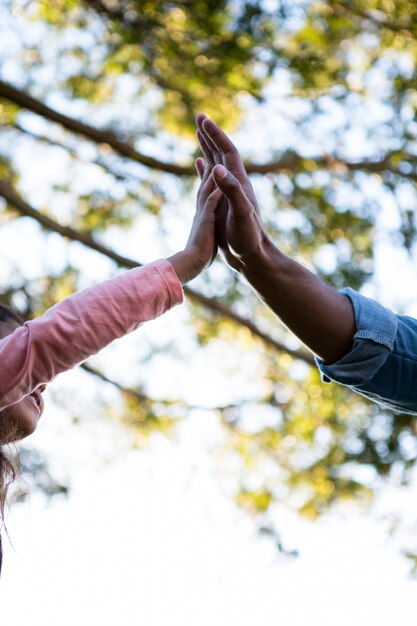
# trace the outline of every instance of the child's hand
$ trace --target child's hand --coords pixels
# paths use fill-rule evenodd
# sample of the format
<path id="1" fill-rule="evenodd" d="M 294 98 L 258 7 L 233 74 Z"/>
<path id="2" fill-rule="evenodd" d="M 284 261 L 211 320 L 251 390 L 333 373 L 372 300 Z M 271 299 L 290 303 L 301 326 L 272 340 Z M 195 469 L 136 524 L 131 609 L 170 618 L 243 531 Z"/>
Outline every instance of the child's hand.
<path id="1" fill-rule="evenodd" d="M 197 207 L 190 233 L 185 249 L 168 259 L 173 266 L 181 283 L 183 284 L 193 279 L 211 264 L 217 253 L 217 246 L 215 238 L 216 209 L 223 195 L 214 182 L 210 165 L 204 166 L 203 159 L 198 159 L 195 165 L 201 178 L 201 182 L 197 197 Z"/>

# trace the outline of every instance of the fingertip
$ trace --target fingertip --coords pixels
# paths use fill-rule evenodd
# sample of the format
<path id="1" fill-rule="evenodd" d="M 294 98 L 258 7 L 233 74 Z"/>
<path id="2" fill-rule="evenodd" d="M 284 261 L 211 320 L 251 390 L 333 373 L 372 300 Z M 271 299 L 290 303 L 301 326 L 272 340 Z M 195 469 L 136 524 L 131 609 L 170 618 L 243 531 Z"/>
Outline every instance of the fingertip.
<path id="1" fill-rule="evenodd" d="M 228 173 L 228 170 L 221 164 L 217 164 L 213 169 L 214 178 L 220 181 L 226 177 Z"/>
<path id="2" fill-rule="evenodd" d="M 212 207 L 212 208 L 216 208 L 217 205 L 220 199 L 224 194 L 222 190 L 217 187 L 210 193 L 210 194 L 208 198 L 208 205 Z"/>
<path id="3" fill-rule="evenodd" d="M 203 178 L 206 165 L 205 161 L 201 157 L 197 157 L 197 158 L 195 161 L 195 166 L 198 174 L 201 180 Z"/>
<path id="4" fill-rule="evenodd" d="M 207 118 L 206 114 L 202 113 L 198 113 L 195 117 L 195 119 L 197 126 L 202 126 L 203 123 L 206 118 Z"/>
<path id="5" fill-rule="evenodd" d="M 206 116 L 202 122 L 202 127 L 205 132 L 209 133 L 209 132 L 217 129 L 217 125 L 211 119 Z"/>

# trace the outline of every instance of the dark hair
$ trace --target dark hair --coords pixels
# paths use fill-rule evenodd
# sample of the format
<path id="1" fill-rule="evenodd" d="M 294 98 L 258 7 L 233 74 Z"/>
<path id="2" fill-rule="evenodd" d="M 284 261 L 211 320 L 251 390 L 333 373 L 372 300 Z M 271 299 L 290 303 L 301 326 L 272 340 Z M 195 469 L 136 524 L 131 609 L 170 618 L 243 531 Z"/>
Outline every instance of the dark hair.
<path id="1" fill-rule="evenodd" d="M 15 313 L 7 307 L 3 305 L 0 304 L 0 322 L 5 321 L 13 321 L 17 323 L 22 324 L 24 323 L 22 319 Z"/>
<path id="2" fill-rule="evenodd" d="M 7 535 L 7 530 L 5 526 L 4 517 L 7 493 L 10 486 L 16 478 L 17 473 L 17 469 L 16 465 L 5 452 L 3 446 L 0 449 L 0 573 L 1 575 L 3 556 L 1 530 L 5 529 Z"/>
<path id="3" fill-rule="evenodd" d="M 1 575 L 3 551 L 2 550 L 2 537 L 1 532 L 3 529 L 7 532 L 5 524 L 5 512 L 7 495 L 9 488 L 16 478 L 17 474 L 17 455 L 14 456 L 10 446 L 15 438 L 16 433 L 14 427 L 10 428 L 9 419 L 5 410 L 0 413 L 0 573 Z"/>
<path id="4" fill-rule="evenodd" d="M 4 526 L 4 516 L 7 493 L 10 486 L 16 478 L 17 470 L 16 465 L 5 451 L 6 446 L 12 442 L 14 433 L 10 433 L 10 423 L 9 425 L 7 415 L 4 411 L 0 413 L 0 572 L 1 574 L 3 556 L 1 531 Z M 0 322 L 14 321 L 19 324 L 23 324 L 23 320 L 6 306 L 0 305 Z"/>

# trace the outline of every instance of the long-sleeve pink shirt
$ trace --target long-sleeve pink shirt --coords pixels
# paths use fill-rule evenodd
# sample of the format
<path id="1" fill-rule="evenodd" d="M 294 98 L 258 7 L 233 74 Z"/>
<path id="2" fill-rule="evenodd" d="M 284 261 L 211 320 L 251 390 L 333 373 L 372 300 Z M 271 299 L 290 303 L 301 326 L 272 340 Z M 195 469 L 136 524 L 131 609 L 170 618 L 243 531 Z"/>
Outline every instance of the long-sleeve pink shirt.
<path id="1" fill-rule="evenodd" d="M 114 340 L 134 330 L 142 323 L 155 318 L 183 300 L 182 286 L 172 266 L 167 260 L 163 259 L 142 267 L 130 270 L 114 278 L 76 293 L 57 304 L 40 317 L 28 322 L 0 341 L 0 410 L 17 402 L 41 385 L 49 382 L 60 373 L 70 369 L 97 352 Z"/>

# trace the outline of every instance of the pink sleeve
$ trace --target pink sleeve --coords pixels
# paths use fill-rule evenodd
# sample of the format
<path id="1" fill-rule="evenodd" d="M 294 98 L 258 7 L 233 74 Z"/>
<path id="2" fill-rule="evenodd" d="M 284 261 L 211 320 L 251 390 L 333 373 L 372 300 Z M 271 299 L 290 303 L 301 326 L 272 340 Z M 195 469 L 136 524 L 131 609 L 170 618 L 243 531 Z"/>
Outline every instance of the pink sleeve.
<path id="1" fill-rule="evenodd" d="M 72 368 L 116 339 L 134 330 L 142 323 L 156 318 L 183 299 L 182 287 L 172 266 L 167 260 L 163 259 L 142 267 L 130 270 L 116 277 L 70 296 L 47 311 L 43 316 L 28 322 L 0 341 L 0 410 L 17 402 L 40 385 L 49 382 L 60 373 Z"/>

